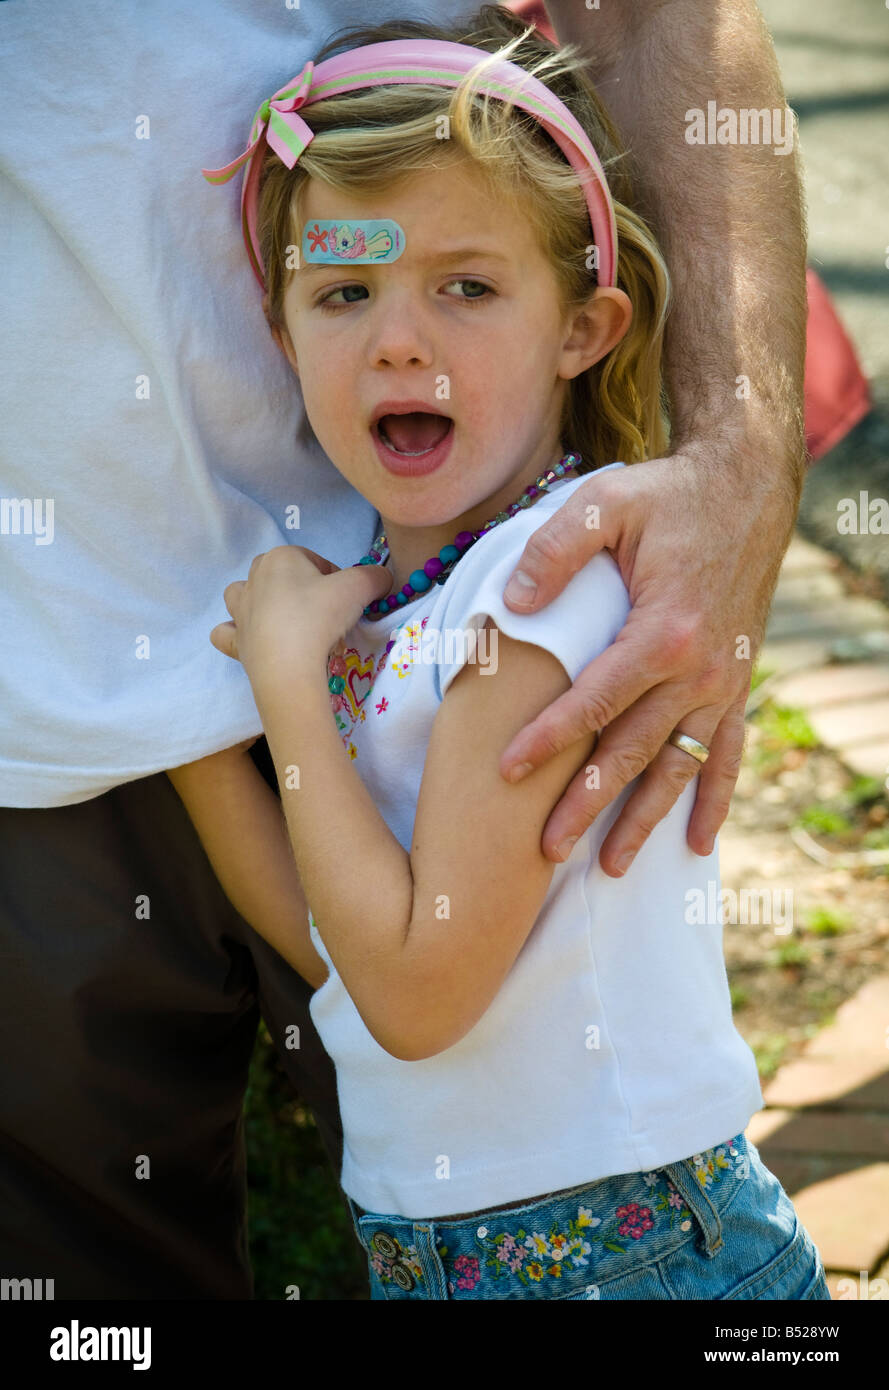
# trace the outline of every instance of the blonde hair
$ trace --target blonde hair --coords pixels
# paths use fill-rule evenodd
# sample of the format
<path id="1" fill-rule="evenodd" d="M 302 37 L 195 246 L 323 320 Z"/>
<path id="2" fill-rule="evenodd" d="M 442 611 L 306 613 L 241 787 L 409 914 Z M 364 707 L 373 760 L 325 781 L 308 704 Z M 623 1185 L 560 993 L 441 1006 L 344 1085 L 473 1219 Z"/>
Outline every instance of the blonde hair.
<path id="1" fill-rule="evenodd" d="M 497 194 L 529 217 L 540 247 L 555 270 L 563 313 L 583 308 L 596 287 L 596 273 L 587 266 L 592 234 L 586 201 L 577 176 L 554 141 L 531 114 L 473 90 L 489 61 L 481 60 L 454 88 L 407 84 L 379 85 L 323 100 L 300 111 L 316 135 L 291 171 L 267 148 L 260 178 L 257 228 L 266 277 L 269 323 L 283 325 L 283 299 L 291 273 L 285 263 L 300 219 L 300 195 L 309 177 L 358 195 L 390 189 L 413 172 L 446 167 L 469 157 L 488 175 Z M 576 471 L 589 472 L 617 459 L 631 463 L 666 452 L 667 408 L 662 376 L 663 333 L 670 297 L 669 271 L 651 230 L 636 212 L 627 156 L 587 73 L 587 63 L 577 44 L 556 48 L 505 8 L 486 4 L 473 16 L 448 28 L 407 19 L 337 31 L 314 61 L 357 46 L 408 37 L 464 42 L 527 69 L 562 100 L 588 134 L 605 170 L 614 203 L 619 248 L 617 283 L 633 303 L 633 320 L 623 339 L 602 359 L 567 383 L 559 438 L 584 460 Z M 436 138 L 446 116 L 451 139 Z"/>

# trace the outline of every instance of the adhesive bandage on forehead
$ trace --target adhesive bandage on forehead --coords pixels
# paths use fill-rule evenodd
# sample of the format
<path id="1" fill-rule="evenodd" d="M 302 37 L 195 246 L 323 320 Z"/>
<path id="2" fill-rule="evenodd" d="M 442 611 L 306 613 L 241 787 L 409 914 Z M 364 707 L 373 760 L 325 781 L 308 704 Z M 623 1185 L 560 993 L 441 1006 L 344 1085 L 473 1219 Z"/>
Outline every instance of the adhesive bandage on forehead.
<path id="1" fill-rule="evenodd" d="M 404 250 L 406 242 L 404 229 L 392 219 L 316 220 L 307 221 L 303 228 L 301 243 L 301 263 L 317 264 L 356 263 L 387 263 L 397 260 Z"/>

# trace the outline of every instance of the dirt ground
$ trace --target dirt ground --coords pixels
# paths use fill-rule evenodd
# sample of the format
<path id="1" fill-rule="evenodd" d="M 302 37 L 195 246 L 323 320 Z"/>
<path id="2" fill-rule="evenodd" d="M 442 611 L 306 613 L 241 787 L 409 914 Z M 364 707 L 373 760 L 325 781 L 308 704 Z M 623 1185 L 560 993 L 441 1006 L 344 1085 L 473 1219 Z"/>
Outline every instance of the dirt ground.
<path id="1" fill-rule="evenodd" d="M 889 818 L 885 786 L 851 774 L 831 751 L 818 744 L 801 713 L 784 712 L 770 699 L 750 718 L 744 763 L 728 818 L 719 835 L 723 888 L 777 891 L 779 901 L 792 890 L 792 932 L 776 931 L 780 913 L 774 911 L 771 926 L 762 913 L 730 911 L 724 929 L 724 944 L 736 1025 L 755 1053 L 764 1082 L 780 1064 L 798 1055 L 807 1039 L 831 1020 L 837 1007 L 874 974 L 889 971 Z M 862 862 L 863 857 L 880 858 L 882 863 Z"/>

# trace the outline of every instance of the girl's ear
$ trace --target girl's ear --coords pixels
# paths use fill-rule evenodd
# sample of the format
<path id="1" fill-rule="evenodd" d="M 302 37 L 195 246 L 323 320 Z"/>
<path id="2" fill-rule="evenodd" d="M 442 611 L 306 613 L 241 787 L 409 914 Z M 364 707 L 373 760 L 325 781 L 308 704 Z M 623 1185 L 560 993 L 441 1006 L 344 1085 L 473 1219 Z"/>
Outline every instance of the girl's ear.
<path id="1" fill-rule="evenodd" d="M 570 335 L 563 347 L 562 364 L 559 375 L 565 379 L 572 379 L 601 359 L 622 340 L 630 326 L 633 314 L 632 303 L 624 291 L 615 287 L 598 287 L 570 324 Z"/>

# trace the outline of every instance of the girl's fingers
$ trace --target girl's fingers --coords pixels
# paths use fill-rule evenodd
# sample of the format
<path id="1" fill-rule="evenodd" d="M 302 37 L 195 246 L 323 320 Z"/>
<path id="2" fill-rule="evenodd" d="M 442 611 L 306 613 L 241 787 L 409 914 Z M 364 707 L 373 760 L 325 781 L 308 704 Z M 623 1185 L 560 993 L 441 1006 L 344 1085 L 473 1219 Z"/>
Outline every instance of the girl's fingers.
<path id="1" fill-rule="evenodd" d="M 235 660 L 239 660 L 236 627 L 234 622 L 226 622 L 218 625 L 211 630 L 210 637 L 211 644 L 221 652 Z"/>
<path id="2" fill-rule="evenodd" d="M 226 586 L 223 595 L 224 602 L 227 610 L 233 618 L 237 619 L 237 614 L 234 609 L 239 605 L 242 592 L 246 586 L 246 581 L 234 581 Z"/>
<path id="3" fill-rule="evenodd" d="M 330 575 L 338 572 L 340 568 L 334 562 L 306 547 L 298 547 L 312 562 L 322 575 Z"/>

